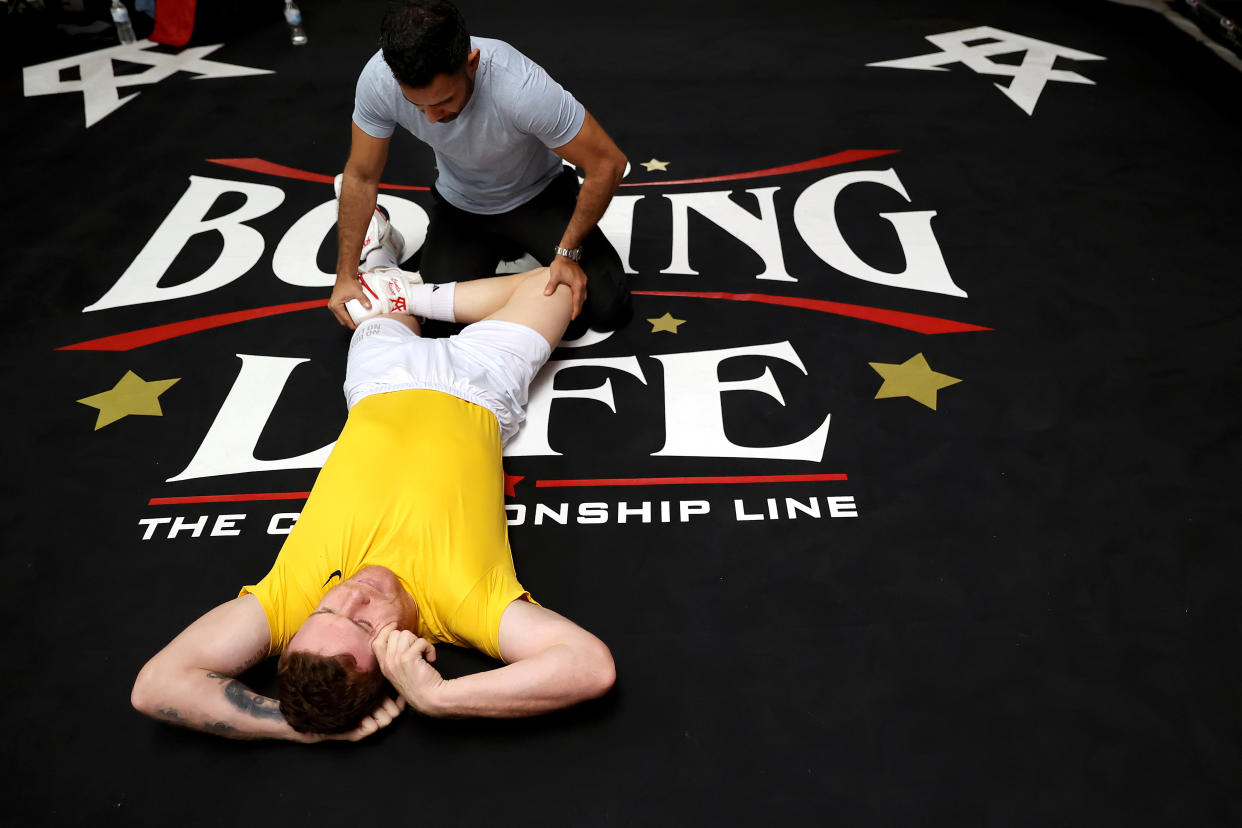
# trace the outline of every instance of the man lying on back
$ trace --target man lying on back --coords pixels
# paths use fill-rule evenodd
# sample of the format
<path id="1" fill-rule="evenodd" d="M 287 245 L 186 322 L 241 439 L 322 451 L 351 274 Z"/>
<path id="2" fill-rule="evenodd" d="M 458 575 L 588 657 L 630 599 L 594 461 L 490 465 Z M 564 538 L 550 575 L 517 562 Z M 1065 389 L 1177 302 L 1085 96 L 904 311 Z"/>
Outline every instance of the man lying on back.
<path id="1" fill-rule="evenodd" d="M 563 333 L 571 315 L 571 292 L 565 284 L 546 296 L 547 269 L 456 284 L 422 285 L 415 274 L 380 268 L 360 275 L 374 287 L 371 314 L 404 306 L 407 313 L 384 313 L 368 320 L 358 305 L 344 386 L 351 413 L 300 515 L 268 576 L 195 621 L 143 667 L 131 692 L 134 707 L 152 717 L 236 738 L 359 739 L 390 723 L 407 704 L 428 716 L 516 717 L 553 711 L 608 692 L 616 676 L 610 651 L 598 638 L 564 617 L 535 603 L 516 577 L 508 544 L 503 499 L 502 443 L 514 435 L 523 418 L 530 382 Z M 505 663 L 494 669 L 446 681 L 434 666 L 436 642 L 473 647 Z M 278 656 L 278 701 L 250 691 L 235 677 L 268 656 Z M 471 324 L 448 339 L 421 339 L 415 315 Z M 385 698 L 385 677 L 398 692 L 398 699 Z"/>

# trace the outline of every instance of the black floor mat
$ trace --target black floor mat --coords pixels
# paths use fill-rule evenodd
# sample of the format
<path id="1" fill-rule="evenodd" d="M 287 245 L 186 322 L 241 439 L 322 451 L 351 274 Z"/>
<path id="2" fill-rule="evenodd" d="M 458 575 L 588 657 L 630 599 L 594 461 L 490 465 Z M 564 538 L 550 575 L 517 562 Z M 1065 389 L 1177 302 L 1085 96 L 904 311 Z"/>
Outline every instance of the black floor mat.
<path id="1" fill-rule="evenodd" d="M 0 613 L 10 654 L 4 709 L 6 805 L 13 824 L 245 825 L 398 819 L 431 824 L 1231 825 L 1242 822 L 1238 639 L 1242 620 L 1236 388 L 1242 376 L 1239 71 L 1150 10 L 1100 2 L 793 3 L 463 4 L 474 32 L 511 41 L 575 93 L 627 154 L 632 165 L 604 225 L 635 273 L 636 319 L 620 333 L 555 353 L 518 448 L 509 452 L 511 541 L 520 578 L 539 600 L 593 630 L 612 647 L 620 679 L 609 697 L 560 714 L 518 722 L 405 719 L 360 746 L 237 743 L 157 724 L 130 710 L 129 691 L 138 668 L 190 621 L 265 573 L 346 414 L 340 389 L 348 336 L 323 309 L 335 254 L 330 178 L 346 160 L 354 81 L 375 46 L 381 4 L 305 1 L 308 46 L 293 48 L 280 18 L 186 50 L 152 46 L 113 64 L 96 52 L 4 74 L 8 291 L 4 559 L 12 590 Z M 398 134 L 385 175 L 384 198 L 413 241 L 436 172 L 430 150 Z M 486 658 L 443 647 L 446 675 L 485 668 Z"/>

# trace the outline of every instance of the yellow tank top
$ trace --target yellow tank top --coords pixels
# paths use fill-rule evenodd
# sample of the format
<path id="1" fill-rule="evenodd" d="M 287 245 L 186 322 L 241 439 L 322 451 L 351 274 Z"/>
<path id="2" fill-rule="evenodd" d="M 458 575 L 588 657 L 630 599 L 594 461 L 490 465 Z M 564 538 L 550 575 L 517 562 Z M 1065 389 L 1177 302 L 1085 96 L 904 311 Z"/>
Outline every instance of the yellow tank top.
<path id="1" fill-rule="evenodd" d="M 499 429 L 495 415 L 485 408 L 438 391 L 417 389 L 370 395 L 354 405 L 338 441 L 320 473 L 296 525 L 282 547 L 270 572 L 257 584 L 243 587 L 240 594 L 254 593 L 265 610 L 271 633 L 270 654 L 279 654 L 328 589 L 368 565 L 382 565 L 394 572 L 416 601 L 420 612 L 419 635 L 429 640 L 473 647 L 499 659 L 498 631 L 501 615 L 511 601 L 530 597 L 516 577 L 507 538 Z"/>

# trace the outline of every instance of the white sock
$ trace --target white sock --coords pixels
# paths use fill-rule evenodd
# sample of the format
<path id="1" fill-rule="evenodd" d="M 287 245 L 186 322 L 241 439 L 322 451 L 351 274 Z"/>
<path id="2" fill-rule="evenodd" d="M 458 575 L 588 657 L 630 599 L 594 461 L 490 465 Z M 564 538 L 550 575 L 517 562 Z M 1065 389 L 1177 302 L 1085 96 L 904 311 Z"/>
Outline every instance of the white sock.
<path id="1" fill-rule="evenodd" d="M 454 308 L 455 282 L 436 284 L 422 284 L 410 285 L 408 290 L 409 300 L 409 311 L 412 315 L 429 319 L 456 323 Z"/>
<path id="2" fill-rule="evenodd" d="M 391 249 L 386 245 L 372 249 L 360 263 L 358 269 L 364 271 L 369 271 L 380 267 L 387 268 L 399 268 L 399 264 Z"/>

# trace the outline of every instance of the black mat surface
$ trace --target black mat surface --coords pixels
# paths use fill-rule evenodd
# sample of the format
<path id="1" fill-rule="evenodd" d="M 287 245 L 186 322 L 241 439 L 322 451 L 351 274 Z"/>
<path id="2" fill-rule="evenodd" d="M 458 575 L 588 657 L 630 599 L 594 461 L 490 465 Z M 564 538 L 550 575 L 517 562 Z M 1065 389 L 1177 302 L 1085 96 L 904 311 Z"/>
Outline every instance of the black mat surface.
<path id="1" fill-rule="evenodd" d="M 576 93 L 633 162 L 610 219 L 635 271 L 636 321 L 608 339 L 553 356 L 584 363 L 560 370 L 542 447 L 507 457 L 512 544 L 520 578 L 539 600 L 597 632 L 613 649 L 620 677 L 610 697 L 561 714 L 520 722 L 404 720 L 359 746 L 238 743 L 159 725 L 130 710 L 128 692 L 140 665 L 186 624 L 265 572 L 281 544 L 272 519 L 298 511 L 315 466 L 239 472 L 238 452 L 272 463 L 323 449 L 345 421 L 340 388 L 347 334 L 319 307 L 138 338 L 102 339 L 257 308 L 324 301 L 329 277 L 281 256 L 323 241 L 313 261 L 325 272 L 336 256 L 328 225 L 306 217 L 331 199 L 329 185 L 219 159 L 254 159 L 322 177 L 344 164 L 355 76 L 374 47 L 380 4 L 303 2 L 310 44 L 292 48 L 282 23 L 240 29 L 202 59 L 269 71 L 235 78 L 171 74 L 87 127 L 82 92 L 26 97 L 20 70 L 3 75 L 4 248 L 7 258 L 4 554 L 10 596 L 0 607 L 7 648 L 3 812 L 12 824 L 261 825 L 376 820 L 431 824 L 1237 825 L 1242 818 L 1238 390 L 1242 372 L 1240 73 L 1149 10 L 1101 2 L 651 3 L 462 3 L 474 33 L 510 40 Z M 1101 58 L 1057 57 L 1054 67 L 1092 82 L 1048 81 L 1030 115 L 1000 90 L 1014 80 L 953 63 L 933 72 L 867 65 L 938 52 L 925 38 L 978 26 Z M 76 401 L 113 389 L 127 372 L 168 385 L 157 417 L 132 414 L 96 429 L 99 410 Z M 885 381 L 872 364 L 900 365 L 921 354 L 931 370 L 957 380 L 924 399 L 877 396 Z M 435 178 L 431 152 L 399 134 L 384 180 L 423 187 Z M 449 675 L 489 667 L 486 659 L 443 647 Z M 154 301 L 99 307 L 128 278 Z M 257 213 L 224 233 L 186 230 L 241 209 Z M 901 313 L 967 325 L 960 332 L 922 333 Z M 385 194 L 427 206 L 425 190 L 385 189 Z M 1012 67 L 1039 50 L 993 57 Z M 823 447 L 800 443 L 827 423 Z"/>

